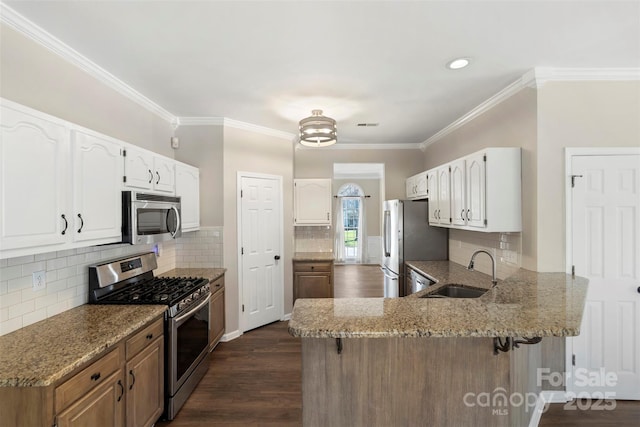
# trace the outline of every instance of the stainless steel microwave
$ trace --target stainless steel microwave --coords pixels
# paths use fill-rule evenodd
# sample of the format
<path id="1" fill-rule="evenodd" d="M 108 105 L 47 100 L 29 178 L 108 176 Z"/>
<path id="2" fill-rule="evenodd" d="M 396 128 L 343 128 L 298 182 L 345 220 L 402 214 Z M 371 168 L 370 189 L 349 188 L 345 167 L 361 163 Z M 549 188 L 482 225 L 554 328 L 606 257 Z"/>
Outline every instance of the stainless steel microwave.
<path id="1" fill-rule="evenodd" d="M 122 191 L 122 241 L 131 244 L 148 244 L 175 239 L 181 236 L 181 208 L 180 197 L 167 196 L 129 191 Z"/>

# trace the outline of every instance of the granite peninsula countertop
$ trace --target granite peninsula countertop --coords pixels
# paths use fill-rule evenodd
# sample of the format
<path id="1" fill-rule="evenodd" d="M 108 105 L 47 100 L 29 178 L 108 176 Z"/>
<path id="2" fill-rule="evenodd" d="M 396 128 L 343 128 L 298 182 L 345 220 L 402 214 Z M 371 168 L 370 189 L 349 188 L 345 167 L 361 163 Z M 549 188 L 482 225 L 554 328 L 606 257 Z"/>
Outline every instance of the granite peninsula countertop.
<path id="1" fill-rule="evenodd" d="M 293 257 L 293 261 L 334 261 L 334 256 L 333 252 L 295 252 Z"/>
<path id="2" fill-rule="evenodd" d="M 587 279 L 560 273 L 539 273 L 523 269 L 503 280 L 479 298 L 456 299 L 452 298 L 419 298 L 424 294 L 433 292 L 447 284 L 459 284 L 468 286 L 491 288 L 491 277 L 482 273 L 468 271 L 464 266 L 448 261 L 417 261 L 406 263 L 411 267 L 435 279 L 437 283 L 428 289 L 403 298 L 353 298 L 335 299 L 325 298 L 296 300 L 289 325 L 289 334 L 304 338 L 370 338 L 403 337 L 499 337 L 515 336 L 524 337 L 569 336 L 578 335 L 584 308 L 588 283 Z"/>
<path id="3" fill-rule="evenodd" d="M 134 332 L 141 327 L 165 312 L 168 307 L 159 305 L 97 305 L 85 304 L 0 337 L 0 387 L 18 386 L 23 387 L 49 386 Z"/>

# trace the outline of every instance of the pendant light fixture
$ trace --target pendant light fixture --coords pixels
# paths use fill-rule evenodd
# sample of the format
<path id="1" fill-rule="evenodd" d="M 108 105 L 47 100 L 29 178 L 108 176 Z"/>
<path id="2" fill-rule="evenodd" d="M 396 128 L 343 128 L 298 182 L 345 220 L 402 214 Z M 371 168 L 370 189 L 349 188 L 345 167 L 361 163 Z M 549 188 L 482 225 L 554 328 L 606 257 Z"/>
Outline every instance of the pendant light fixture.
<path id="1" fill-rule="evenodd" d="M 332 145 L 337 142 L 337 129 L 335 120 L 322 115 L 322 110 L 312 110 L 312 116 L 302 119 L 299 123 L 299 140 L 302 145 L 310 147 L 324 147 Z"/>

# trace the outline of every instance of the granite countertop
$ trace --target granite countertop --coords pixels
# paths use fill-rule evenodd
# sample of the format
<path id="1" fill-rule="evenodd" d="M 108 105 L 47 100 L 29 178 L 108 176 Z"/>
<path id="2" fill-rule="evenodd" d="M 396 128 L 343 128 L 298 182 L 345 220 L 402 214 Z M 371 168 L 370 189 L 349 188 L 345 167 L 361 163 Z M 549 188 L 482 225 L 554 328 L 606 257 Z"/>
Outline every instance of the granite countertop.
<path id="1" fill-rule="evenodd" d="M 464 266 L 448 261 L 418 261 L 406 263 L 411 267 L 435 279 L 437 283 L 424 291 L 402 298 L 296 299 L 289 325 L 290 334 L 297 337 L 317 338 L 445 337 L 499 337 L 516 336 L 525 337 L 570 336 L 578 335 L 586 298 L 588 280 L 563 273 L 539 273 L 521 269 L 478 298 L 457 299 L 449 298 L 419 298 L 424 294 L 433 292 L 444 285 L 452 283 L 476 287 L 491 288 L 491 277 L 482 273 L 469 271 Z"/>
<path id="2" fill-rule="evenodd" d="M 203 277 L 208 279 L 212 282 L 216 280 L 220 277 L 225 274 L 227 268 L 177 268 L 158 275 L 158 277 Z"/>
<path id="3" fill-rule="evenodd" d="M 24 387 L 47 386 L 51 385 L 132 333 L 166 311 L 167 306 L 151 305 L 96 305 L 86 304 L 62 313 L 0 337 L 0 387 L 18 386 Z"/>
<path id="4" fill-rule="evenodd" d="M 333 252 L 295 252 L 293 257 L 293 261 L 334 261 L 334 256 Z"/>

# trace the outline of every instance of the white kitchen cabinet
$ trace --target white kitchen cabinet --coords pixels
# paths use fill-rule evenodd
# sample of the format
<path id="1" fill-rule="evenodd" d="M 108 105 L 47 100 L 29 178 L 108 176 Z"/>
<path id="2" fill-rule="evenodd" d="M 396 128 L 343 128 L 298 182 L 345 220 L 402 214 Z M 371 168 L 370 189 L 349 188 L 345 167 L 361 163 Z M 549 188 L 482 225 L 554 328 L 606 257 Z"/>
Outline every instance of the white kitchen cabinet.
<path id="1" fill-rule="evenodd" d="M 428 194 L 427 181 L 427 172 L 425 171 L 410 177 L 406 181 L 406 196 L 408 199 L 415 200 L 423 199 L 427 198 Z"/>
<path id="2" fill-rule="evenodd" d="M 121 143 L 108 137 L 88 131 L 72 130 L 73 176 L 72 182 L 73 190 L 73 200 L 71 212 L 73 228 L 71 235 L 74 241 L 92 241 L 98 243 L 104 243 L 104 239 L 114 242 L 121 240 L 122 200 L 120 178 L 123 172 Z"/>
<path id="3" fill-rule="evenodd" d="M 294 225 L 299 226 L 303 225 L 310 226 L 324 226 L 331 225 L 331 207 L 332 203 L 331 186 L 331 179 L 294 179 Z"/>
<path id="4" fill-rule="evenodd" d="M 449 164 L 450 184 L 450 189 L 451 221 L 452 225 L 466 225 L 465 186 L 465 159 L 460 159 Z"/>
<path id="5" fill-rule="evenodd" d="M 181 206 L 182 232 L 197 231 L 200 227 L 200 204 L 199 181 L 199 168 L 179 162 L 175 163 L 176 173 L 175 179 L 176 195 L 181 198 Z"/>
<path id="6" fill-rule="evenodd" d="M 125 146 L 124 167 L 124 188 L 133 190 L 171 194 L 175 194 L 175 160 L 158 155 L 150 151 L 128 144 Z"/>
<path id="7" fill-rule="evenodd" d="M 121 240 L 121 195 L 120 180 L 122 176 L 121 142 L 10 101 L 2 100 L 1 128 L 2 136 L 0 143 L 1 156 L 0 187 L 1 206 L 0 211 L 0 259 L 36 253 L 56 251 L 77 247 L 117 242 Z"/>
<path id="8" fill-rule="evenodd" d="M 433 169 L 428 171 L 427 172 L 427 182 L 429 198 L 428 209 L 428 218 L 429 224 L 434 224 L 438 223 L 439 198 L 438 183 L 438 176 L 437 169 Z"/>
<path id="9" fill-rule="evenodd" d="M 438 177 L 438 199 L 432 201 L 430 196 L 430 204 L 437 203 L 438 207 L 430 206 L 429 222 L 431 225 L 486 232 L 517 232 L 522 230 L 521 209 L 521 148 L 488 148 L 427 171 L 430 178 L 435 173 Z"/>
<path id="10" fill-rule="evenodd" d="M 3 251 L 40 246 L 45 246 L 55 250 L 67 241 L 65 223 L 71 220 L 71 212 L 67 211 L 69 152 L 69 131 L 65 123 L 54 118 L 9 102 L 4 102 L 1 108 L 0 167 L 0 250 Z"/>

